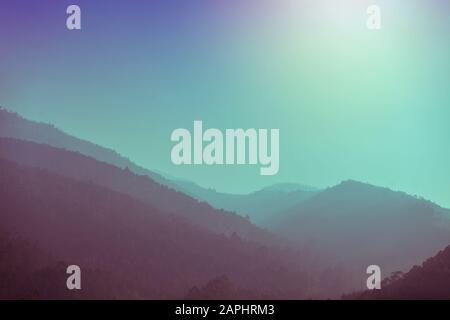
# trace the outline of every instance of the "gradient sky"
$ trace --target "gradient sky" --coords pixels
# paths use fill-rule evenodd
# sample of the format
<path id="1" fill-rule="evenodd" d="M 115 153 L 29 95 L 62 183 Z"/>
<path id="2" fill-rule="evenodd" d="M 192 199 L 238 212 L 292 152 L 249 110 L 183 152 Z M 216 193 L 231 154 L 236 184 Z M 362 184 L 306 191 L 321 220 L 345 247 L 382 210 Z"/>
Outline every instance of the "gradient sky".
<path id="1" fill-rule="evenodd" d="M 276 182 L 295 182 L 321 187 L 331 186 L 347 179 L 354 179 L 422 196 L 450 208 L 450 0 L 329 0 L 133 0 L 1 0 L 0 8 L 0 105 L 31 119 L 51 123 L 71 134 L 114 149 L 143 166 L 228 192 L 248 192 Z M 194 120 L 202 120 L 205 127 L 226 128 L 280 128 L 280 170 L 278 176 L 260 177 L 259 166 L 174 166 L 170 160 L 170 133 L 177 128 L 191 128 Z M 69 4 L 79 4 L 82 10 L 82 31 L 69 31 L 65 29 L 66 9 Z M 382 8 L 382 30 L 374 32 L 366 29 L 366 7 L 376 3 Z"/>

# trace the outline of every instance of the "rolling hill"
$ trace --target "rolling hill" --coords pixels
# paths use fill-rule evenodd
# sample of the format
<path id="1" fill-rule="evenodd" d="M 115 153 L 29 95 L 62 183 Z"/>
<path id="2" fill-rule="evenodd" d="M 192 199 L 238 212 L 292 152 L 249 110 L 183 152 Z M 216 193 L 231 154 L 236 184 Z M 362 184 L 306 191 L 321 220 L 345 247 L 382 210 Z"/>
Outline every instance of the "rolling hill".
<path id="1" fill-rule="evenodd" d="M 7 290 L 0 289 L 0 294 L 4 299 L 14 297 L 51 299 L 68 298 L 94 298 L 147 299 L 184 298 L 195 287 L 199 287 L 224 274 L 234 285 L 233 298 L 300 298 L 305 296 L 307 288 L 306 278 L 296 257 L 283 250 L 243 239 L 235 234 L 228 236 L 215 234 L 192 225 L 180 216 L 161 211 L 130 196 L 98 185 L 69 178 L 40 169 L 23 167 L 6 160 L 0 159 L 0 213 L 2 235 L 0 239 L 0 257 L 9 257 L 1 260 L 0 271 L 9 277 Z M 65 264 L 78 264 L 87 274 L 82 280 L 83 290 L 71 296 L 65 289 L 65 277 L 63 273 Z M 18 265 L 23 272 L 12 272 Z"/>
<path id="2" fill-rule="evenodd" d="M 450 244 L 450 211 L 428 201 L 399 192 L 354 181 L 347 181 L 323 191 L 304 201 L 294 208 L 279 214 L 271 223 L 271 230 L 278 234 L 282 234 L 295 243 L 305 246 L 318 255 L 317 259 L 341 270 L 346 284 L 363 288 L 366 280 L 365 273 L 366 267 L 373 264 L 379 265 L 384 272 L 405 271 L 441 248 Z"/>
<path id="3" fill-rule="evenodd" d="M 278 184 L 267 187 L 249 194 L 231 194 L 218 192 L 212 189 L 203 188 L 191 182 L 187 181 L 174 180 L 180 190 L 189 195 L 201 201 L 207 202 L 212 206 L 216 208 L 234 212 L 247 217 L 254 223 L 265 228 L 270 227 L 270 221 L 279 213 L 297 205 L 316 194 L 318 190 L 314 188 L 297 184 Z"/>
<path id="4" fill-rule="evenodd" d="M 38 143 L 47 144 L 55 147 L 77 152 L 96 159 L 100 161 L 108 163 L 120 168 L 126 168 L 140 175 L 146 175 L 158 182 L 170 186 L 171 182 L 159 174 L 141 167 L 135 164 L 125 157 L 113 150 L 70 135 L 50 124 L 33 121 L 26 119 L 15 113 L 0 108 L 0 137 L 11 138 L 30 141 Z"/>
<path id="5" fill-rule="evenodd" d="M 115 191 L 130 195 L 160 210 L 182 216 L 191 223 L 217 233 L 223 233 L 228 235 L 235 233 L 245 238 L 265 242 L 276 240 L 274 236 L 250 223 L 247 219 L 233 213 L 215 209 L 206 203 L 202 203 L 182 193 L 169 188 L 154 181 L 146 175 L 138 175 L 127 169 L 122 169 L 79 153 L 53 147 L 48 145 L 7 138 L 0 138 L 0 157 L 27 166 L 40 168 L 78 180 L 103 186 Z"/>
<path id="6" fill-rule="evenodd" d="M 313 194 L 317 190 L 309 187 L 297 185 L 286 185 L 282 188 L 278 186 L 271 187 L 246 195 L 221 193 L 214 190 L 202 187 L 192 182 L 170 177 L 160 174 L 137 165 L 115 151 L 70 135 L 50 124 L 42 123 L 26 119 L 17 114 L 0 108 L 0 137 L 11 138 L 45 144 L 62 149 L 77 152 L 100 161 L 107 163 L 119 168 L 126 169 L 138 175 L 150 177 L 153 181 L 185 194 L 202 202 L 206 202 L 215 208 L 234 212 L 242 216 L 248 216 L 255 223 L 261 226 L 266 226 L 265 222 L 273 215 L 280 211 L 292 207 Z"/>
<path id="7" fill-rule="evenodd" d="M 166 177 L 140 167 L 113 151 L 73 137 L 49 125 L 26 120 L 15 114 L 0 109 L 0 157 L 26 167 L 33 172 L 45 172 L 49 175 L 55 174 L 69 180 L 69 186 L 76 182 L 87 188 L 102 188 L 127 198 L 134 204 L 139 203 L 148 210 L 171 218 L 177 226 L 182 220 L 188 229 L 198 229 L 202 233 L 279 248 L 286 245 L 282 238 L 289 239 L 291 248 L 302 254 L 301 264 L 303 270 L 309 270 L 308 297 L 339 297 L 342 293 L 364 288 L 367 276 L 365 270 L 368 265 L 377 264 L 382 268 L 383 274 L 398 271 L 405 271 L 450 243 L 450 211 L 426 200 L 403 193 L 350 180 L 324 190 L 320 190 L 293 184 L 275 185 L 247 195 L 225 194 L 201 187 L 191 182 Z M 185 292 L 177 291 L 178 296 L 193 298 L 215 296 L 218 291 L 226 296 L 235 294 L 251 296 L 245 288 L 240 288 L 228 274 L 218 269 L 211 277 L 185 283 L 184 288 L 193 284 L 192 290 Z M 104 295 L 104 287 L 92 291 L 93 296 Z M 296 264 L 301 260 L 293 259 L 291 254 L 290 262 Z M 107 271 L 104 276 L 118 279 Z M 55 203 L 45 205 L 51 211 Z M 122 214 L 127 213 L 126 207 L 122 204 Z M 251 221 L 269 230 L 254 226 Z M 57 266 L 53 259 L 50 268 Z M 39 184 L 34 181 L 35 188 L 40 188 Z"/>
<path id="8" fill-rule="evenodd" d="M 435 256 L 426 260 L 421 266 L 414 266 L 411 270 L 406 273 L 393 273 L 390 277 L 383 279 L 381 290 L 366 291 L 352 294 L 342 297 L 348 299 L 370 300 L 375 299 L 388 300 L 405 300 L 409 299 L 416 300 L 450 300 L 450 246 L 441 251 Z"/>

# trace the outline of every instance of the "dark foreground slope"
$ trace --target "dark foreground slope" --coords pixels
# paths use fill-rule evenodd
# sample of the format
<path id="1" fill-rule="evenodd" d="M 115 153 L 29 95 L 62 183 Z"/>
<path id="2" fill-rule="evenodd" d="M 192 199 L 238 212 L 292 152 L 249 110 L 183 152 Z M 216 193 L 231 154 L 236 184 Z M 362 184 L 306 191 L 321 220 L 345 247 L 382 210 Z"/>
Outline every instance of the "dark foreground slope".
<path id="1" fill-rule="evenodd" d="M 127 195 L 112 191 L 92 183 L 80 182 L 39 169 L 21 167 L 8 161 L 0 160 L 0 217 L 3 243 L 12 243 L 13 245 L 2 245 L 0 269 L 1 274 L 12 277 L 8 282 L 8 290 L 1 289 L 2 297 L 19 297 L 66 298 L 64 268 L 65 264 L 78 264 L 88 275 L 82 279 L 83 291 L 74 294 L 74 298 L 179 298 L 186 297 L 193 287 L 202 287 L 217 277 L 226 276 L 234 285 L 233 298 L 300 298 L 305 296 L 307 285 L 306 279 L 300 267 L 288 253 L 234 236 L 219 235 L 194 227 L 179 216 L 162 212 Z M 42 289 L 31 284 L 44 283 Z M 10 272 L 21 268 L 27 268 L 22 272 Z M 8 259 L 12 254 L 23 258 Z"/>
<path id="2" fill-rule="evenodd" d="M 82 291 L 68 291 L 65 285 L 67 278 L 66 270 L 68 265 L 70 265 L 69 261 L 64 261 L 51 256 L 36 245 L 36 243 L 28 241 L 23 238 L 4 231 L 3 228 L 0 232 L 0 276 L 1 280 L 0 293 L 0 300 L 13 299 L 80 299 L 84 298 L 95 299 L 111 299 L 127 296 L 117 291 L 121 286 L 121 281 L 118 281 L 104 270 L 96 269 L 92 269 L 85 267 L 82 270 Z"/>
<path id="3" fill-rule="evenodd" d="M 391 277 L 387 278 L 383 281 L 381 290 L 367 291 L 360 293 L 356 293 L 343 297 L 347 299 L 429 299 L 450 300 L 450 245 L 435 256 L 426 260 L 421 266 L 414 266 L 408 273 L 394 273 Z"/>

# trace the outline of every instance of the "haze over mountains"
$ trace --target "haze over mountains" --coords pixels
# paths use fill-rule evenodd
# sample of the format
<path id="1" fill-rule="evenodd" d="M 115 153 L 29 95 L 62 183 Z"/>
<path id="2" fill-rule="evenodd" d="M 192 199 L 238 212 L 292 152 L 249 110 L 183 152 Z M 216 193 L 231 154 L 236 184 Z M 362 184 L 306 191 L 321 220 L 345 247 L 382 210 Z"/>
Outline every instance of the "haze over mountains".
<path id="1" fill-rule="evenodd" d="M 279 214 L 271 222 L 271 230 L 286 237 L 299 244 L 308 244 L 308 248 L 323 255 L 322 259 L 335 264 L 350 274 L 359 274 L 371 264 L 379 265 L 387 273 L 407 269 L 450 244 L 450 210 L 442 208 L 428 201 L 407 195 L 407 194 L 354 181 L 346 181 L 336 186 L 329 188 L 302 202 L 297 206 Z M 356 285 L 362 280 L 357 276 L 353 282 L 348 280 L 349 284 Z"/>
<path id="2" fill-rule="evenodd" d="M 140 167 L 115 151 L 69 135 L 50 124 L 40 123 L 28 120 L 19 115 L 0 108 L 0 137 L 7 137 L 47 144 L 55 147 L 78 152 L 82 154 L 123 169 L 127 168 L 136 174 L 149 176 L 152 180 L 175 190 L 180 191 L 200 201 L 207 202 L 215 208 L 236 212 L 244 216 L 248 215 L 253 221 L 262 223 L 267 217 L 277 212 L 279 207 L 287 209 L 305 198 L 315 190 L 314 188 L 292 184 L 288 189 L 278 189 L 270 194 L 271 204 L 267 202 L 269 189 L 258 191 L 250 195 L 236 195 L 216 192 L 215 190 L 204 188 L 192 182 L 173 178 L 168 178 L 156 172 Z"/>
<path id="3" fill-rule="evenodd" d="M 192 182 L 169 178 L 136 165 L 116 152 L 70 136 L 50 125 L 33 122 L 0 108 L 0 130 L 1 198 L 9 200 L 2 203 L 2 233 L 11 235 L 0 238 L 0 247 L 11 248 L 10 243 L 30 259 L 40 261 L 36 267 L 24 271 L 28 278 L 53 270 L 62 270 L 59 260 L 77 259 L 85 263 L 89 274 L 96 275 L 99 269 L 112 286 L 108 289 L 98 282 L 87 293 L 89 298 L 111 296 L 128 298 L 205 297 L 231 297 L 337 298 L 346 292 L 364 289 L 367 276 L 365 272 L 368 265 L 378 264 L 385 275 L 397 271 L 406 271 L 450 244 L 450 211 L 426 200 L 390 190 L 351 180 L 323 190 L 295 184 L 274 185 L 247 195 L 225 194 L 201 187 Z M 153 285 L 146 284 L 149 269 L 162 280 Z M 41 296 L 66 296 L 64 292 L 53 292 L 50 285 L 47 291 L 42 291 Z M 14 281 L 26 281 L 14 272 L 8 286 L 14 287 Z M 6 270 L 13 270 L 19 260 L 13 260 Z M 16 294 L 29 297 L 31 291 Z M 109 266 L 117 262 L 119 267 L 114 270 Z M 29 249 L 35 245 L 38 249 L 35 254 Z M 136 273 L 132 275 L 134 265 L 139 265 Z M 69 248 L 73 255 L 64 252 L 63 248 Z M 107 258 L 102 252 L 111 250 Z M 129 266 L 126 260 L 137 262 Z M 50 283 L 59 281 L 56 276 Z M 117 288 L 126 288 L 125 293 Z"/>
<path id="4" fill-rule="evenodd" d="M 211 189 L 207 189 L 200 187 L 194 183 L 187 181 L 181 181 L 179 180 L 175 182 L 180 190 L 188 194 L 197 199 L 210 203 L 213 207 L 238 213 L 244 216 L 248 216 L 253 223 L 265 227 L 269 227 L 271 219 L 280 212 L 291 208 L 316 194 L 319 190 L 314 188 L 297 184 L 279 184 L 267 187 L 249 194 L 235 194 L 221 193 Z"/>
<path id="5" fill-rule="evenodd" d="M 111 164 L 120 168 L 128 168 L 137 174 L 148 175 L 157 182 L 169 183 L 164 177 L 156 173 L 136 165 L 127 158 L 121 155 L 115 151 L 95 144 L 85 140 L 79 139 L 66 133 L 50 124 L 36 122 L 28 120 L 15 113 L 10 112 L 4 109 L 0 108 L 0 137 L 8 137 L 42 143 L 56 147 L 78 152 L 104 162 Z"/>
<path id="6" fill-rule="evenodd" d="M 281 209 L 289 208 L 311 195 L 317 189 L 295 184 L 286 185 L 282 188 L 269 187 L 248 195 L 236 195 L 216 192 L 215 190 L 204 188 L 192 182 L 173 178 L 167 178 L 160 174 L 141 167 L 135 164 L 115 151 L 69 135 L 50 124 L 40 123 L 28 120 L 19 115 L 0 108 L 0 137 L 7 137 L 47 144 L 55 147 L 77 152 L 120 168 L 127 169 L 139 175 L 146 175 L 156 182 L 173 189 L 184 193 L 200 201 L 207 202 L 215 208 L 233 211 L 244 216 L 249 216 L 251 220 L 263 226 L 270 215 L 275 214 Z"/>

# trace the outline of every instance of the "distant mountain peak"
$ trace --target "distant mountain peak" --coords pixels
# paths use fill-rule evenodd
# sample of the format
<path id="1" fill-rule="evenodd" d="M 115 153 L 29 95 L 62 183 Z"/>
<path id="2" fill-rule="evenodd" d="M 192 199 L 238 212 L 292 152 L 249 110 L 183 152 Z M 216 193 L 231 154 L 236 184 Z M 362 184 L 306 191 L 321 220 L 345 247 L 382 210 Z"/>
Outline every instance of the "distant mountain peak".
<path id="1" fill-rule="evenodd" d="M 377 187 L 368 183 L 363 182 L 352 179 L 348 179 L 343 181 L 337 186 L 343 186 L 347 187 L 351 186 L 352 187 L 356 186 L 363 187 L 361 186 L 368 187 Z"/>
<path id="2" fill-rule="evenodd" d="M 363 193 L 370 192 L 384 192 L 401 193 L 405 195 L 407 195 L 406 194 L 402 192 L 398 192 L 385 187 L 379 186 L 374 185 L 366 182 L 363 182 L 351 179 L 347 179 L 349 180 L 345 180 L 338 184 L 327 189 L 328 190 L 338 191 L 343 192 L 354 192 L 358 193 L 365 192 Z"/>
<path id="3" fill-rule="evenodd" d="M 268 191 L 287 192 L 291 192 L 304 191 L 311 192 L 318 191 L 318 189 L 314 187 L 306 185 L 304 185 L 296 183 L 278 183 L 265 187 L 258 191 Z"/>

